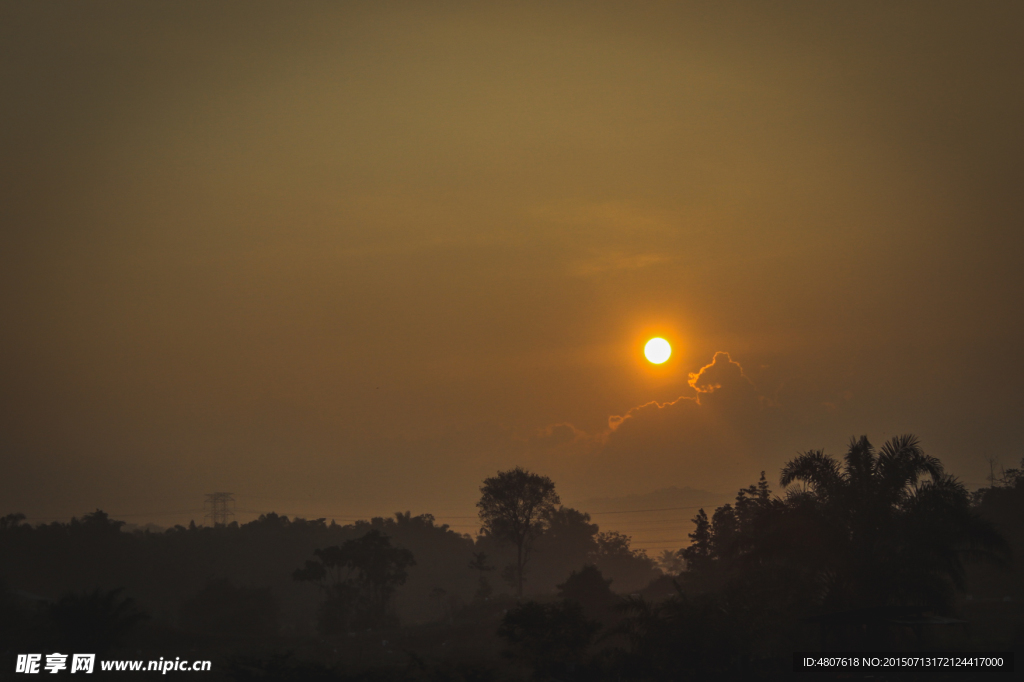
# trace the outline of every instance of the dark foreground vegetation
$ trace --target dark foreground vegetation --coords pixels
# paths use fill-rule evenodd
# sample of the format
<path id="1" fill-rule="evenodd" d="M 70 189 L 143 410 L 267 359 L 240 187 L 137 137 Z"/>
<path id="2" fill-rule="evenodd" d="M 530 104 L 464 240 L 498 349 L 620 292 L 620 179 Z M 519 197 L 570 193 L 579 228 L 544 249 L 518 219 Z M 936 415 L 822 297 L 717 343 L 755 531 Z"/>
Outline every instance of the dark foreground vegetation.
<path id="1" fill-rule="evenodd" d="M 709 515 L 702 509 L 692 521 L 691 545 L 654 561 L 630 547 L 629 537 L 601 531 L 586 513 L 562 506 L 550 479 L 519 469 L 498 473 L 481 487 L 479 537 L 462 536 L 428 516 L 403 513 L 344 526 L 267 514 L 248 524 L 129 532 L 101 511 L 64 523 L 30 526 L 19 513 L 0 519 L 0 645 L 6 677 L 17 653 L 94 652 L 101 659 L 210 659 L 214 669 L 200 677 L 211 680 L 614 680 L 769 679 L 790 675 L 793 651 L 1020 651 L 1024 628 L 1022 573 L 1012 562 L 1024 549 L 1024 471 L 1009 470 L 972 495 L 908 435 L 875 450 L 865 438 L 854 440 L 842 461 L 813 450 L 794 459 L 781 471 L 781 492 L 774 494 L 765 476 Z M 920 679 L 973 679 L 963 672 Z"/>

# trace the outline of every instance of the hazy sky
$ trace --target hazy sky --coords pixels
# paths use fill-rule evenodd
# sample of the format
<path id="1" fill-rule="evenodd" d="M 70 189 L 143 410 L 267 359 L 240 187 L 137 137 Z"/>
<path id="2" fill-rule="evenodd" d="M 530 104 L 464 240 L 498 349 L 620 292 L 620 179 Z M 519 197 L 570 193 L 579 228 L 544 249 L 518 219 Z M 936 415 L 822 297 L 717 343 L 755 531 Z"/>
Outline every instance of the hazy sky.
<path id="1" fill-rule="evenodd" d="M 992 456 L 1009 468 L 1024 456 L 1022 317 L 1024 238 L 1024 4 L 1019 2 L 531 3 L 508 3 L 50 3 L 4 2 L 0 7 L 0 400 L 1 512 L 65 518 L 100 507 L 134 521 L 178 522 L 212 491 L 235 491 L 239 508 L 321 515 L 418 512 L 472 514 L 482 478 L 519 463 L 554 478 L 566 502 L 685 486 L 729 494 L 810 447 L 842 454 L 849 436 L 866 434 L 875 442 L 910 431 L 972 488 L 984 483 Z M 644 362 L 641 345 L 653 334 L 670 339 L 676 352 L 662 368 Z"/>

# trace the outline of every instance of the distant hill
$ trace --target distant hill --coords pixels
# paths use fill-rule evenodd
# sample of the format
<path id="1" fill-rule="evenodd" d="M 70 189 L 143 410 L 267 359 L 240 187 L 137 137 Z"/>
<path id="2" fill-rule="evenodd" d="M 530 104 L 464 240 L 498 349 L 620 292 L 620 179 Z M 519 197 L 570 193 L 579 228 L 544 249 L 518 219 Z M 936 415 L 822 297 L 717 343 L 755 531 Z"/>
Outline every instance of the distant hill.
<path id="1" fill-rule="evenodd" d="M 694 507 L 694 514 L 697 507 L 703 507 L 710 513 L 715 507 L 734 501 L 735 493 L 730 494 L 718 493 L 686 487 L 671 486 L 646 493 L 613 497 L 593 498 L 566 503 L 570 506 L 589 513 L 604 513 L 616 511 Z"/>

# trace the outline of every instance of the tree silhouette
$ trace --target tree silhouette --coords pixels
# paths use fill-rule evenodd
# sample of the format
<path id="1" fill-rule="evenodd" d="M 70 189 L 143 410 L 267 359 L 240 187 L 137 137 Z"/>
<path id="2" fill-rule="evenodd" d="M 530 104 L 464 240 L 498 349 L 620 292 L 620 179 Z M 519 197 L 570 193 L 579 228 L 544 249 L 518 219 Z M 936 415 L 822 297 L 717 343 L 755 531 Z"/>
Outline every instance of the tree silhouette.
<path id="1" fill-rule="evenodd" d="M 759 533 L 751 541 L 758 557 L 788 555 L 791 561 L 806 566 L 820 583 L 822 604 L 832 609 L 874 606 L 909 606 L 929 608 L 947 607 L 954 591 L 965 589 L 965 560 L 982 556 L 999 560 L 1006 557 L 1006 543 L 993 527 L 971 511 L 969 494 L 959 481 L 944 473 L 939 460 L 924 453 L 916 436 L 906 435 L 889 439 L 877 453 L 866 436 L 852 439 L 842 464 L 819 450 L 808 451 L 788 463 L 782 470 L 781 482 L 785 487 L 801 482 L 803 487 L 791 489 L 772 532 Z M 780 535 L 798 529 L 805 548 L 799 549 Z"/>
<path id="2" fill-rule="evenodd" d="M 246 635 L 273 635 L 278 631 L 281 607 L 269 588 L 236 586 L 227 578 L 210 580 L 198 594 L 182 603 L 179 618 L 184 627 L 197 632 L 232 633 Z"/>
<path id="3" fill-rule="evenodd" d="M 479 572 L 479 582 L 477 591 L 475 597 L 476 601 L 486 601 L 492 593 L 492 588 L 486 577 L 486 573 L 495 570 L 495 567 L 487 563 L 487 554 L 481 551 L 473 553 L 473 559 L 469 564 L 469 568 Z"/>
<path id="4" fill-rule="evenodd" d="M 771 677 L 751 674 L 742 668 L 749 659 L 750 648 L 745 630 L 743 609 L 723 595 L 710 593 L 693 596 L 679 593 L 655 603 L 638 597 L 629 597 L 617 607 L 623 617 L 610 633 L 625 637 L 627 647 L 618 663 L 618 668 L 628 674 L 622 679 L 651 680 L 698 680 L 771 679 Z"/>
<path id="5" fill-rule="evenodd" d="M 440 587 L 434 587 L 430 593 L 430 599 L 436 602 L 440 615 L 440 619 L 447 619 L 450 615 L 447 608 L 446 599 L 448 596 L 448 592 L 444 589 Z"/>
<path id="6" fill-rule="evenodd" d="M 702 507 L 692 521 L 695 525 L 695 530 L 688 535 L 692 544 L 680 551 L 689 569 L 693 571 L 702 571 L 710 564 L 712 556 L 712 542 L 711 525 L 705 511 Z"/>
<path id="7" fill-rule="evenodd" d="M 23 513 L 10 513 L 1 518 L 0 519 L 0 530 L 12 529 L 18 527 L 26 517 Z"/>
<path id="8" fill-rule="evenodd" d="M 524 661 L 532 667 L 536 679 L 572 679 L 588 648 L 601 627 L 600 623 L 587 618 L 581 605 L 574 601 L 564 600 L 559 602 L 542 604 L 531 600 L 506 612 L 497 633 L 512 645 L 509 655 Z"/>
<path id="9" fill-rule="evenodd" d="M 610 576 L 621 590 L 630 591 L 641 589 L 658 576 L 654 561 L 643 550 L 631 549 L 631 537 L 615 531 L 603 531 L 595 535 L 596 548 L 591 561 L 604 574 Z"/>
<path id="10" fill-rule="evenodd" d="M 577 571 L 573 571 L 563 583 L 557 585 L 558 595 L 562 599 L 578 603 L 582 606 L 585 614 L 588 618 L 601 622 L 607 622 L 611 620 L 612 613 L 611 608 L 616 601 L 616 597 L 611 590 L 610 585 L 613 580 L 604 578 L 600 570 L 592 564 L 588 564 Z"/>
<path id="11" fill-rule="evenodd" d="M 484 531 L 514 545 L 516 549 L 516 560 L 513 571 L 519 598 L 523 593 L 524 570 L 529 557 L 533 542 L 543 531 L 546 525 L 544 519 L 554 511 L 554 506 L 561 502 L 555 491 L 555 485 L 550 478 L 529 472 L 519 467 L 508 471 L 499 472 L 497 476 L 485 479 L 481 489 L 482 496 L 477 505 Z"/>
<path id="12" fill-rule="evenodd" d="M 536 540 L 533 546 L 533 557 L 530 569 L 531 580 L 536 579 L 533 589 L 550 589 L 563 580 L 574 570 L 595 561 L 598 550 L 597 536 L 599 532 L 599 526 L 591 521 L 590 515 L 572 508 L 561 506 L 544 517 L 544 531 Z"/>
<path id="13" fill-rule="evenodd" d="M 681 550 L 664 549 L 655 559 L 657 566 L 665 574 L 671 576 L 677 575 L 686 569 L 686 562 Z"/>
<path id="14" fill-rule="evenodd" d="M 314 583 L 327 596 L 321 615 L 321 626 L 328 632 L 344 629 L 356 625 L 379 627 L 394 621 L 389 612 L 390 601 L 395 589 L 406 582 L 408 567 L 415 565 L 415 559 L 409 550 L 391 546 L 389 537 L 377 530 L 370 530 L 360 538 L 346 541 L 343 545 L 314 550 L 317 560 L 307 560 L 305 566 L 293 573 L 294 580 Z"/>
<path id="15" fill-rule="evenodd" d="M 107 591 L 97 589 L 88 593 L 67 593 L 48 608 L 48 617 L 55 631 L 57 644 L 68 650 L 104 653 L 118 642 L 149 616 L 137 608 L 133 599 L 121 597 L 122 589 Z"/>
<path id="16" fill-rule="evenodd" d="M 1021 560 L 1024 556 L 1024 524 L 1020 523 L 1024 516 L 1024 460 L 1019 468 L 1003 469 L 999 476 L 993 475 L 990 480 L 990 486 L 976 491 L 973 496 L 976 511 L 983 518 L 988 519 L 1007 540 L 1015 560 L 1013 572 L 1001 570 L 988 566 L 973 567 L 971 579 L 971 592 L 978 594 L 984 594 L 990 597 L 1012 597 L 1015 601 L 1024 598 L 1024 578 Z"/>

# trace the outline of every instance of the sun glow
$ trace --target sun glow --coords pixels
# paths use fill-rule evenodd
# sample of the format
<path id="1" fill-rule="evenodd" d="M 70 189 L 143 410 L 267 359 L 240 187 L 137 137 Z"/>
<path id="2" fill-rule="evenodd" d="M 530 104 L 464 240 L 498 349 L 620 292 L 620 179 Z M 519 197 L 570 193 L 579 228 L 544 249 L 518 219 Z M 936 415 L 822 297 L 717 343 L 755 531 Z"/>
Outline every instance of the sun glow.
<path id="1" fill-rule="evenodd" d="M 644 347 L 644 353 L 647 359 L 652 363 L 657 364 L 661 364 L 668 360 L 671 355 L 672 351 L 670 344 L 664 339 L 659 337 L 650 339 Z"/>

